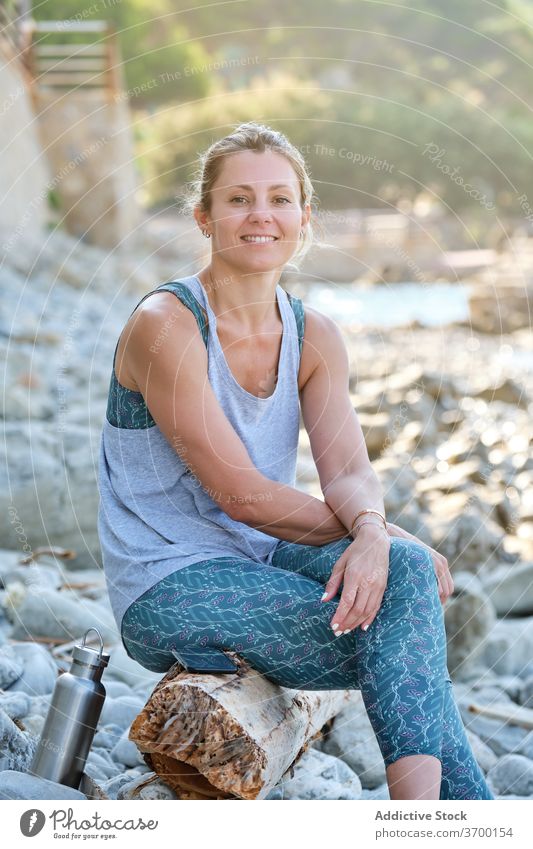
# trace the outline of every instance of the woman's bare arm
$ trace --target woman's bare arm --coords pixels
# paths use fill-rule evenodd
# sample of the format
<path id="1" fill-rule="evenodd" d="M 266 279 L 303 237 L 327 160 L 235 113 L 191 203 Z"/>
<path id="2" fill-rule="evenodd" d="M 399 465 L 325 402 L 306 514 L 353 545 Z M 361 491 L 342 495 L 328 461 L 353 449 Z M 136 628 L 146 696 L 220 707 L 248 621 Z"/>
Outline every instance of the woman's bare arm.
<path id="1" fill-rule="evenodd" d="M 138 386 L 157 425 L 183 461 L 197 478 L 204 489 L 231 518 L 257 528 L 274 537 L 284 540 L 318 546 L 347 536 L 347 530 L 331 508 L 323 501 L 289 486 L 267 478 L 255 466 L 245 446 L 227 418 L 210 385 L 207 372 L 207 352 L 193 314 L 186 307 L 178 308 L 173 293 L 162 292 L 145 300 L 128 322 L 124 354 L 127 358 L 129 371 Z M 163 326 L 166 330 L 163 345 L 153 345 Z M 170 310 L 174 321 L 167 321 Z"/>

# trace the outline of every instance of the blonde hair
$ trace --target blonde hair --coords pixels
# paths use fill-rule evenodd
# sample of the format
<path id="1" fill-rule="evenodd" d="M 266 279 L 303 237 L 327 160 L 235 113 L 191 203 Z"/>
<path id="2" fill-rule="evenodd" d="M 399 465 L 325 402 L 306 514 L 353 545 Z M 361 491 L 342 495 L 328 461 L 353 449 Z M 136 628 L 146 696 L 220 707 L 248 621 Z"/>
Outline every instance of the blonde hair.
<path id="1" fill-rule="evenodd" d="M 294 169 L 300 185 L 300 205 L 302 209 L 308 203 L 314 208 L 314 189 L 309 176 L 305 160 L 301 153 L 287 138 L 284 134 L 260 123 L 249 121 L 239 125 L 229 134 L 211 144 L 203 153 L 199 154 L 199 168 L 195 177 L 181 200 L 182 211 L 187 214 L 191 214 L 197 205 L 203 212 L 211 212 L 211 190 L 220 173 L 225 156 L 247 150 L 262 152 L 269 150 L 285 156 Z M 314 243 L 314 235 L 311 219 L 303 228 L 303 236 L 300 244 L 290 262 L 298 267 L 298 260 L 302 260 Z"/>

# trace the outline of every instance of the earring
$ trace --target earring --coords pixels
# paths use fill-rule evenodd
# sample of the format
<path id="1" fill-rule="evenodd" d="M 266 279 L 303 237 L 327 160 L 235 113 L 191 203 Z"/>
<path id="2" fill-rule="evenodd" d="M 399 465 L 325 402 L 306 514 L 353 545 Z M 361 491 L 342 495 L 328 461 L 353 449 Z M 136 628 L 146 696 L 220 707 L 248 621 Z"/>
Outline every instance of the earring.
<path id="1" fill-rule="evenodd" d="M 207 238 L 210 238 L 211 236 L 211 234 L 206 231 L 208 230 L 202 230 L 203 235 Z"/>
<path id="2" fill-rule="evenodd" d="M 304 233 L 303 228 L 300 232 L 300 238 L 303 238 L 304 237 Z"/>

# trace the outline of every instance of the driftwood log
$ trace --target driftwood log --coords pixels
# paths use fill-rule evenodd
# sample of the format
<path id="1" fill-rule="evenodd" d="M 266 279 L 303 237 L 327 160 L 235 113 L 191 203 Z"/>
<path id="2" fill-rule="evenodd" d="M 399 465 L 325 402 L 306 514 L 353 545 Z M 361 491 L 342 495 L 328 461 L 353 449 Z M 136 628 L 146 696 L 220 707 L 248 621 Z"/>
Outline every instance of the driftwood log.
<path id="1" fill-rule="evenodd" d="M 468 710 L 474 713 L 481 714 L 489 718 L 498 719 L 512 725 L 517 725 L 529 730 L 533 729 L 533 710 L 526 707 L 512 704 L 501 704 L 494 707 L 472 703 L 468 705 Z"/>
<path id="2" fill-rule="evenodd" d="M 240 655 L 227 651 L 239 668 L 236 673 L 224 674 L 188 673 L 178 663 L 174 664 L 156 686 L 143 709 L 130 726 L 129 738 L 136 744 L 148 766 L 183 799 L 263 799 L 301 756 L 312 740 L 321 736 L 321 729 L 354 697 L 355 691 L 339 690 L 313 691 L 282 688 L 255 671 Z"/>

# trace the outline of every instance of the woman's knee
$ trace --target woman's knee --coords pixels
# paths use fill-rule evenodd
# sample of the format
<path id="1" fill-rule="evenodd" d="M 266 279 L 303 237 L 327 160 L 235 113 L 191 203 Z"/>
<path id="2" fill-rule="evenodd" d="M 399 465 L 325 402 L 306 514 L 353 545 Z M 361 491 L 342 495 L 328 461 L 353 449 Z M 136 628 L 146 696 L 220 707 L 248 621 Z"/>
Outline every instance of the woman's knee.
<path id="1" fill-rule="evenodd" d="M 438 584 L 430 552 L 420 543 L 402 538 L 394 538 L 391 542 L 389 554 L 389 574 L 387 588 L 391 593 L 407 587 L 412 589 L 423 584 L 426 590 Z"/>

